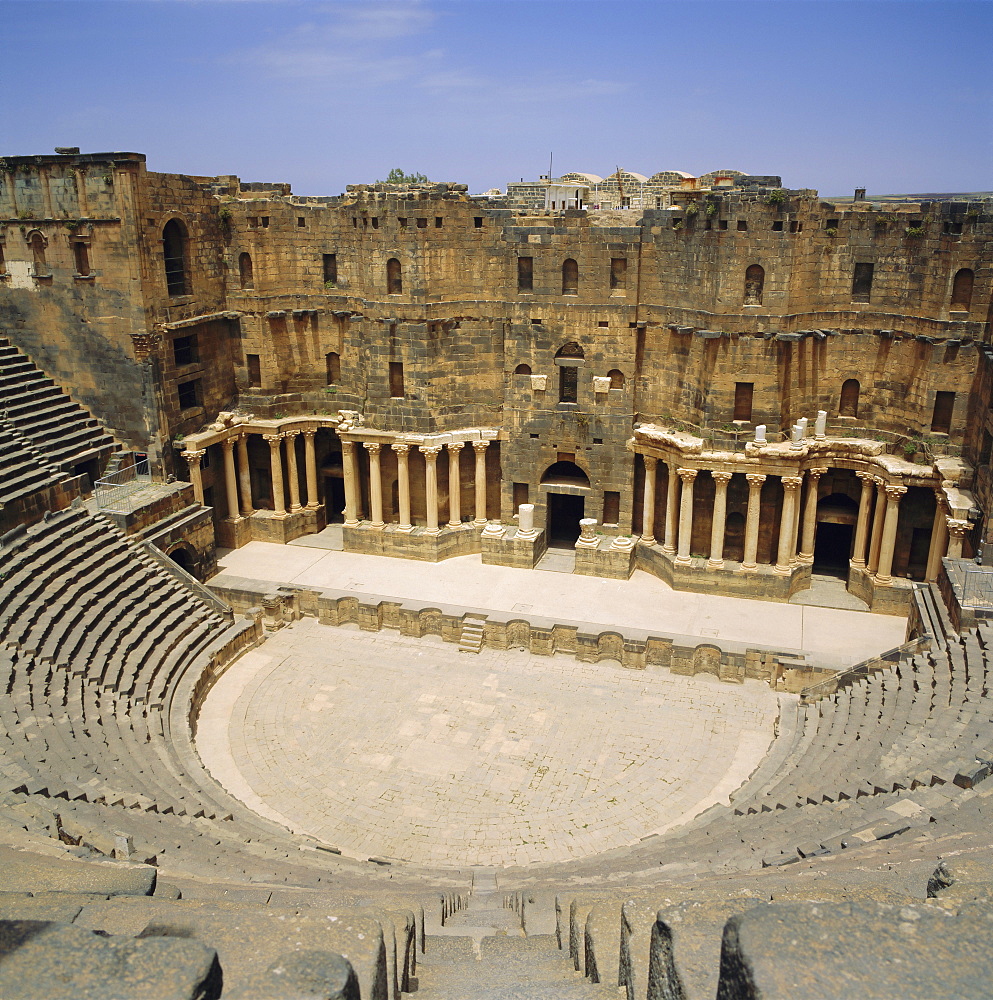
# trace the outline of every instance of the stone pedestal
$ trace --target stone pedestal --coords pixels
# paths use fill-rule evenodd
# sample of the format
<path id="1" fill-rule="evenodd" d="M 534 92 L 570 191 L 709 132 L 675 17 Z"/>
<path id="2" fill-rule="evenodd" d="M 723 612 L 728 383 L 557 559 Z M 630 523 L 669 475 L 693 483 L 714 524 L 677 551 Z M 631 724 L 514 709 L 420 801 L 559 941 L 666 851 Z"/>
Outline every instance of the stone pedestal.
<path id="1" fill-rule="evenodd" d="M 576 559 L 574 572 L 577 574 L 612 579 L 629 579 L 635 567 L 635 546 L 633 538 L 625 540 L 606 537 L 594 537 L 593 545 L 583 545 L 578 540 L 576 546 Z"/>
<path id="2" fill-rule="evenodd" d="M 498 565 L 529 569 L 533 569 L 548 549 L 545 530 L 536 530 L 533 535 L 524 535 L 515 527 L 502 528 L 498 533 L 491 524 L 482 534 L 481 540 L 482 563 L 490 565 Z"/>

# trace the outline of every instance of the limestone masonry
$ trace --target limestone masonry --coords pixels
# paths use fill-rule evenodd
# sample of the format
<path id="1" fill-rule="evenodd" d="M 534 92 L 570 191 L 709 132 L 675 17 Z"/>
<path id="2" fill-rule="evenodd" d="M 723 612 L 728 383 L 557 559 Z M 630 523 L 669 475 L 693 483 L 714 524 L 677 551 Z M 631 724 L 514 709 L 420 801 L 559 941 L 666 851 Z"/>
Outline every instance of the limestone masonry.
<path id="1" fill-rule="evenodd" d="M 473 196 L 460 183 L 355 184 L 336 197 L 297 197 L 286 184 L 148 172 L 143 154 L 63 150 L 0 160 L 0 996 L 395 1000 L 475 997 L 986 998 L 992 995 L 993 786 L 993 538 L 993 197 L 837 200 L 739 171 L 568 173 Z M 769 602 L 822 603 L 886 614 L 904 642 L 842 659 L 776 633 L 740 641 L 676 626 L 623 627 L 592 605 L 581 619 L 537 614 L 523 593 L 502 612 L 453 591 L 448 601 L 279 580 L 247 564 L 256 550 L 292 553 L 287 544 L 438 564 L 461 556 L 537 583 L 551 569 L 605 588 L 637 588 L 645 572 L 698 601 L 733 598 L 759 623 Z"/>

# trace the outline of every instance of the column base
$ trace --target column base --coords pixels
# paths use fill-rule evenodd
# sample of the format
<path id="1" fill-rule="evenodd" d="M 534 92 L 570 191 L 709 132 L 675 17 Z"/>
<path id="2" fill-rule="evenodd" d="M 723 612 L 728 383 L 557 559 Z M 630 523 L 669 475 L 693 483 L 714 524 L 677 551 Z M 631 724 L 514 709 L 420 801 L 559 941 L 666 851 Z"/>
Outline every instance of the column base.
<path id="1" fill-rule="evenodd" d="M 446 525 L 447 528 L 452 530 L 457 529 L 461 527 L 463 522 L 459 521 L 449 521 Z"/>
<path id="2" fill-rule="evenodd" d="M 482 518 L 475 518 L 472 523 L 476 526 L 483 527 L 489 523 L 489 519 L 484 517 Z"/>
<path id="3" fill-rule="evenodd" d="M 814 559 L 813 554 L 802 553 L 798 555 L 797 560 L 798 564 L 807 565 L 813 565 Z"/>
<path id="4" fill-rule="evenodd" d="M 668 555 L 675 555 L 677 551 L 675 547 L 663 544 L 661 548 L 662 552 Z"/>
<path id="5" fill-rule="evenodd" d="M 681 555 L 677 555 L 675 559 L 675 564 L 682 566 L 688 566 L 692 564 L 692 557 L 688 555 L 685 556 Z"/>
<path id="6" fill-rule="evenodd" d="M 394 530 L 398 532 L 408 534 L 413 531 L 414 527 L 412 524 L 397 524 Z"/>
<path id="7" fill-rule="evenodd" d="M 652 545 L 656 544 L 656 540 L 654 535 L 642 535 L 638 540 L 642 543 L 648 545 Z"/>
<path id="8" fill-rule="evenodd" d="M 783 576 L 787 576 L 791 574 L 792 570 L 789 565 L 782 566 L 782 565 L 777 564 L 772 567 L 772 572 Z"/>
<path id="9" fill-rule="evenodd" d="M 713 569 L 720 569 L 724 568 L 724 559 L 723 558 L 719 559 L 708 559 L 707 563 L 707 567 Z"/>

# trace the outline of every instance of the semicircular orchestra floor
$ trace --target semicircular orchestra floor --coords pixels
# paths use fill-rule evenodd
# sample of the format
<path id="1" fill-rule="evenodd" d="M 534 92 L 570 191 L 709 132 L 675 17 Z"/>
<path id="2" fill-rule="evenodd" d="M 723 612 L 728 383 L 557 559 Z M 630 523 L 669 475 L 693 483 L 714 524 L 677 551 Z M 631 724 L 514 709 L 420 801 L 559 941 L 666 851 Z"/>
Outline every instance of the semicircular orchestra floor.
<path id="1" fill-rule="evenodd" d="M 711 677 L 682 677 L 663 670 L 633 671 L 612 661 L 586 665 L 566 656 L 534 656 L 524 651 L 463 653 L 450 643 L 326 626 L 308 618 L 270 636 L 264 645 L 243 655 L 220 679 L 207 698 L 199 719 L 197 748 L 204 763 L 218 781 L 253 809 L 356 857 L 383 856 L 431 866 L 498 865 L 563 862 L 630 845 L 685 820 L 727 796 L 753 771 L 769 748 L 778 711 L 778 698 L 763 683 L 728 684 Z"/>

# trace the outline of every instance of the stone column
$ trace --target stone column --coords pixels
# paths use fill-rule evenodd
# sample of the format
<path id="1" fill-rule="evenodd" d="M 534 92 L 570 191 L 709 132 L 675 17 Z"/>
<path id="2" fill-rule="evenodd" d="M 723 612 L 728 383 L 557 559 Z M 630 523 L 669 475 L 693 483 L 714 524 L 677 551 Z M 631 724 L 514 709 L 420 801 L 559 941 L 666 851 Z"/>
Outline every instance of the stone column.
<path id="1" fill-rule="evenodd" d="M 251 484 L 251 477 L 248 456 L 248 433 L 240 435 L 237 442 L 238 456 L 238 466 L 241 491 L 241 516 L 250 517 L 254 511 Z"/>
<path id="2" fill-rule="evenodd" d="M 947 504 L 943 490 L 935 490 L 936 496 L 936 510 L 933 523 L 931 540 L 925 577 L 926 583 L 935 582 L 940 574 L 942 558 L 946 555 L 948 545 Z"/>
<path id="3" fill-rule="evenodd" d="M 654 544 L 655 540 L 654 531 L 655 498 L 657 467 L 657 460 L 654 456 L 643 455 L 645 471 L 643 502 L 643 523 L 641 540 L 647 544 Z"/>
<path id="4" fill-rule="evenodd" d="M 412 529 L 410 510 L 409 465 L 408 457 L 410 445 L 403 443 L 396 443 L 391 446 L 397 456 L 398 476 L 398 503 L 399 509 L 398 514 L 400 521 L 399 530 L 410 532 Z"/>
<path id="5" fill-rule="evenodd" d="M 233 521 L 240 520 L 239 511 L 237 480 L 234 457 L 234 449 L 235 441 L 231 438 L 222 440 L 222 445 L 224 461 L 224 472 L 228 512 L 227 519 Z"/>
<path id="6" fill-rule="evenodd" d="M 279 516 L 285 516 L 286 512 L 285 503 L 284 484 L 280 449 L 281 435 L 277 433 L 263 435 L 270 447 L 270 456 L 273 504 L 274 512 Z"/>
<path id="7" fill-rule="evenodd" d="M 320 506 L 319 499 L 316 462 L 315 441 L 316 429 L 303 430 L 305 445 L 305 458 L 307 498 L 306 507 L 310 510 L 315 510 Z"/>
<path id="8" fill-rule="evenodd" d="M 679 483 L 674 463 L 667 463 L 668 478 L 666 504 L 666 519 L 664 529 L 664 536 L 663 551 L 670 554 L 676 554 L 676 525 L 675 520 L 676 514 L 677 494 Z"/>
<path id="9" fill-rule="evenodd" d="M 359 506 L 357 457 L 355 453 L 355 442 L 342 440 L 343 470 L 345 497 L 344 525 L 349 526 L 355 526 L 359 523 L 358 510 Z"/>
<path id="10" fill-rule="evenodd" d="M 449 469 L 449 516 L 448 527 L 453 529 L 461 526 L 461 489 L 460 466 L 460 454 L 465 442 L 452 442 L 447 445 Z"/>
<path id="11" fill-rule="evenodd" d="M 487 524 L 486 505 L 486 452 L 489 445 L 489 441 L 473 441 L 473 447 L 475 454 L 475 515 L 474 524 L 483 525 Z"/>
<path id="12" fill-rule="evenodd" d="M 814 560 L 814 552 L 819 480 L 821 476 L 827 473 L 828 468 L 815 468 L 807 471 L 807 493 L 804 508 L 800 560 L 807 564 L 812 564 Z"/>
<path id="13" fill-rule="evenodd" d="M 862 569 L 866 567 L 866 544 L 868 532 L 869 517 L 874 489 L 874 484 L 872 474 L 865 472 L 856 472 L 857 477 L 861 480 L 862 484 L 856 527 L 853 556 L 850 563 L 853 568 Z"/>
<path id="14" fill-rule="evenodd" d="M 517 537 L 524 539 L 532 539 L 537 536 L 537 532 L 534 526 L 534 504 L 520 504 L 518 510 L 518 526 Z"/>
<path id="15" fill-rule="evenodd" d="M 802 477 L 798 476 L 792 477 L 788 476 L 782 478 L 784 497 L 781 518 L 777 561 L 774 567 L 774 572 L 782 574 L 789 574 L 795 544 L 794 527 L 795 523 L 794 519 L 799 490 L 802 483 Z"/>
<path id="16" fill-rule="evenodd" d="M 766 474 L 745 474 L 749 487 L 745 531 L 743 570 L 756 570 L 761 502 L 761 488 L 766 479 Z"/>
<path id="17" fill-rule="evenodd" d="M 204 499 L 201 470 L 201 462 L 206 450 L 191 450 L 182 453 L 188 465 L 191 485 L 193 485 L 194 493 L 197 503 L 203 505 Z"/>
<path id="18" fill-rule="evenodd" d="M 884 585 L 890 582 L 899 515 L 899 504 L 902 497 L 908 490 L 905 486 L 886 486 L 887 504 L 880 551 L 878 568 L 875 578 L 876 583 Z"/>
<path id="19" fill-rule="evenodd" d="M 384 526 L 382 503 L 382 481 L 380 463 L 380 456 L 381 444 L 373 442 L 364 442 L 363 446 L 369 454 L 370 502 L 370 516 L 373 527 L 380 528 Z"/>
<path id="20" fill-rule="evenodd" d="M 869 550 L 869 559 L 867 567 L 869 574 L 875 574 L 879 564 L 879 559 L 887 501 L 885 480 L 874 476 L 874 482 L 876 489 L 876 499 Z"/>
<path id="21" fill-rule="evenodd" d="M 946 522 L 949 537 L 947 554 L 948 558 L 957 559 L 961 559 L 963 546 L 964 537 L 968 532 L 970 525 L 968 521 L 963 519 L 948 518 Z"/>
<path id="22" fill-rule="evenodd" d="M 427 534 L 436 535 L 440 534 L 438 503 L 437 476 L 436 462 L 441 449 L 440 446 L 419 446 L 425 460 L 426 497 L 427 511 Z"/>
<path id="23" fill-rule="evenodd" d="M 680 508 L 678 534 L 678 551 L 676 562 L 683 564 L 689 564 L 691 560 L 690 552 L 693 520 L 693 485 L 699 470 L 691 469 L 676 469 L 677 473 L 682 483 L 680 498 Z"/>
<path id="24" fill-rule="evenodd" d="M 713 568 L 722 568 L 724 564 L 723 553 L 726 525 L 727 488 L 733 474 L 728 472 L 711 472 L 712 477 L 715 483 L 715 496 L 712 523 L 710 554 L 707 565 Z"/>
<path id="25" fill-rule="evenodd" d="M 287 474 L 289 481 L 290 505 L 290 513 L 296 513 L 302 509 L 300 495 L 297 459 L 295 441 L 300 431 L 294 430 L 289 430 L 284 433 L 287 462 Z"/>

